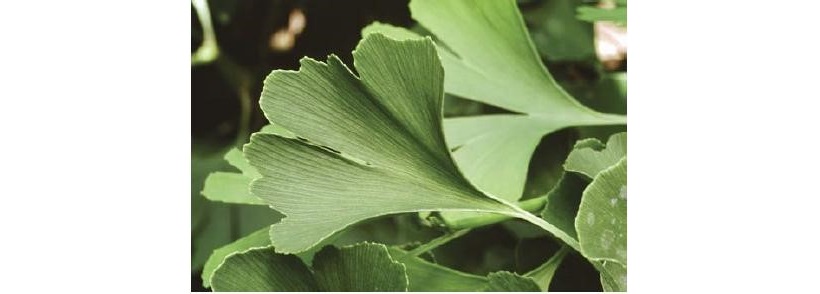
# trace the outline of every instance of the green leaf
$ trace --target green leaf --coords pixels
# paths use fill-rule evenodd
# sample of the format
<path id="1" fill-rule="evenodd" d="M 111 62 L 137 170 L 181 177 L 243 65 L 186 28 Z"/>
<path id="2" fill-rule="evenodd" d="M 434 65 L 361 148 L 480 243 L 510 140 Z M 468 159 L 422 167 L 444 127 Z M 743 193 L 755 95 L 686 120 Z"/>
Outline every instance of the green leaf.
<path id="1" fill-rule="evenodd" d="M 405 265 L 409 283 L 409 291 L 414 292 L 439 291 L 448 292 L 472 292 L 484 290 L 488 285 L 488 281 L 486 277 L 478 276 L 465 273 L 435 264 L 415 256 L 409 256 L 406 251 L 390 247 L 389 250 L 392 257 L 398 261 Z"/>
<path id="2" fill-rule="evenodd" d="M 577 233 L 575 227 L 575 220 L 581 201 L 583 189 L 587 186 L 587 181 L 580 176 L 569 173 L 565 173 L 554 188 L 547 194 L 547 201 L 541 214 L 542 218 L 568 234 L 570 236 L 577 239 Z"/>
<path id="3" fill-rule="evenodd" d="M 261 177 L 261 176 L 248 162 L 244 157 L 242 151 L 237 148 L 232 148 L 225 154 L 224 159 L 231 165 L 239 169 L 241 173 L 219 171 L 212 173 L 206 178 L 202 192 L 202 195 L 209 200 L 237 204 L 260 205 L 267 205 L 262 200 L 250 193 L 249 187 L 252 180 Z M 258 132 L 263 133 L 274 134 L 288 138 L 295 138 L 295 135 L 280 126 L 272 125 L 266 125 Z"/>
<path id="4" fill-rule="evenodd" d="M 378 216 L 406 212 L 437 211 L 470 211 L 499 213 L 526 219 L 551 232 L 575 248 L 578 244 L 551 225 L 511 204 L 476 190 L 460 173 L 449 154 L 441 129 L 442 81 L 443 72 L 431 39 L 396 41 L 376 33 L 365 38 L 354 51 L 355 67 L 360 76 L 355 76 L 336 56 L 330 55 L 326 64 L 305 57 L 298 72 L 276 70 L 266 79 L 261 102 L 262 110 L 272 123 L 283 127 L 305 139 L 290 139 L 268 134 L 254 134 L 244 151 L 249 161 L 263 176 L 252 183 L 250 191 L 287 217 L 270 228 L 272 240 L 277 252 L 292 253 L 304 251 L 336 232 L 359 221 Z"/>
<path id="5" fill-rule="evenodd" d="M 331 246 L 323 248 L 314 258 L 313 267 L 320 291 L 353 291 L 357 292 L 372 291 L 392 292 L 397 291 L 408 291 L 408 282 L 404 265 L 392 259 L 386 247 L 381 244 L 363 243 L 339 249 Z"/>
<path id="6" fill-rule="evenodd" d="M 615 262 L 611 262 L 603 261 L 600 267 L 601 275 L 600 277 L 603 290 L 607 292 L 627 292 L 627 275 L 626 266 Z"/>
<path id="7" fill-rule="evenodd" d="M 575 224 L 582 253 L 590 260 L 604 260 L 617 262 L 623 265 L 627 265 L 627 251 L 626 247 L 627 241 L 626 194 L 627 160 L 624 156 L 617 164 L 601 172 L 584 191 Z"/>
<path id="8" fill-rule="evenodd" d="M 444 124 L 446 137 L 451 148 L 459 148 L 452 154 L 466 177 L 484 191 L 510 201 L 517 201 L 523 194 L 530 159 L 546 128 L 549 128 L 549 122 L 543 121 L 536 118 L 520 115 L 487 115 L 475 117 L 466 117 L 447 119 Z"/>
<path id="9" fill-rule="evenodd" d="M 266 227 L 236 241 L 215 250 L 208 259 L 205 264 L 202 273 L 203 286 L 207 288 L 211 288 L 211 278 L 215 270 L 222 264 L 226 257 L 234 253 L 246 251 L 250 249 L 269 247 L 270 243 L 268 232 L 269 229 Z"/>
<path id="10" fill-rule="evenodd" d="M 560 265 L 567 253 L 569 252 L 570 248 L 563 245 L 559 251 L 555 253 L 553 257 L 552 257 L 543 264 L 537 268 L 524 275 L 531 278 L 532 278 L 537 284 L 541 291 L 547 292 L 555 272 Z"/>
<path id="11" fill-rule="evenodd" d="M 217 292 L 251 292 L 286 292 L 319 291 L 315 280 L 307 266 L 296 256 L 278 254 L 270 247 L 252 249 L 230 255 L 224 261 L 214 272 L 211 281 L 212 289 Z"/>
<path id="12" fill-rule="evenodd" d="M 498 272 L 495 272 L 488 275 L 489 285 L 486 291 L 489 292 L 540 292 L 541 290 L 534 280 L 529 277 L 525 277 L 506 271 L 502 271 Z"/>
<path id="13" fill-rule="evenodd" d="M 578 19 L 590 22 L 599 21 L 610 21 L 615 22 L 621 24 L 626 24 L 627 20 L 627 7 L 618 7 L 610 9 L 601 8 L 586 6 L 578 7 L 577 12 L 577 17 Z"/>
<path id="14" fill-rule="evenodd" d="M 598 113 L 580 104 L 560 87 L 543 65 L 529 37 L 521 15 L 514 1 L 448 1 L 412 0 L 410 6 L 412 17 L 436 36 L 443 67 L 446 71 L 444 87 L 447 93 L 493 105 L 523 114 L 483 117 L 466 117 L 444 121 L 449 148 L 456 150 L 454 155 L 460 167 L 470 181 L 482 190 L 509 201 L 519 200 L 522 195 L 530 156 L 543 135 L 571 126 L 625 124 L 625 116 Z M 415 33 L 383 24 L 374 24 L 362 30 L 364 35 L 382 33 L 399 40 L 413 39 Z M 513 158 L 491 155 L 500 152 Z"/>
<path id="15" fill-rule="evenodd" d="M 590 178 L 595 178 L 598 173 L 607 168 L 615 164 L 626 155 L 627 149 L 627 135 L 625 132 L 612 135 L 609 139 L 605 148 L 602 148 L 603 144 L 596 139 L 587 139 L 579 141 L 569 155 L 564 165 L 565 170 L 583 174 Z"/>
<path id="16" fill-rule="evenodd" d="M 206 198 L 212 201 L 217 201 L 238 204 L 261 205 L 265 205 L 264 201 L 250 194 L 249 187 L 252 179 L 243 174 L 227 172 L 213 172 L 206 178 L 202 194 Z"/>
<path id="17" fill-rule="evenodd" d="M 230 254 L 215 270 L 210 280 L 214 291 L 261 291 L 272 292 L 287 291 L 291 292 L 306 291 L 316 292 L 321 291 L 406 291 L 408 283 L 404 265 L 392 259 L 384 244 L 363 243 L 339 248 L 327 246 L 317 253 L 313 261 L 313 271 L 309 270 L 300 257 L 276 253 L 270 245 L 247 249 Z M 227 250 L 235 249 L 245 245 L 256 245 L 251 243 L 265 243 L 256 232 L 232 248 L 223 248 Z"/>

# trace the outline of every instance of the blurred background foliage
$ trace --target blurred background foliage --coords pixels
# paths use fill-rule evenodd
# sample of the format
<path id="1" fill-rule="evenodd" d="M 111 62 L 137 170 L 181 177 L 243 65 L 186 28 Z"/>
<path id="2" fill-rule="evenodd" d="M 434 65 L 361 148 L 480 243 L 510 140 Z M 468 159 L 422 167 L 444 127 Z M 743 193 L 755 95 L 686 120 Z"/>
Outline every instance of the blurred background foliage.
<path id="1" fill-rule="evenodd" d="M 245 143 L 249 135 L 267 123 L 258 105 L 263 80 L 274 69 L 298 69 L 299 59 L 306 56 L 322 61 L 330 54 L 335 54 L 348 64 L 352 64 L 351 52 L 359 40 L 361 28 L 375 21 L 422 30 L 411 19 L 406 0 L 362 0 L 340 1 L 298 0 L 192 0 L 191 48 L 192 57 L 191 236 L 191 266 L 192 290 L 204 290 L 200 277 L 203 264 L 214 249 L 276 222 L 282 215 L 266 207 L 235 205 L 209 201 L 200 194 L 206 176 L 215 171 L 236 171 L 222 159 L 227 151 Z M 598 111 L 626 114 L 626 23 L 605 23 L 583 20 L 579 13 L 598 13 L 596 7 L 613 7 L 620 3 L 573 0 L 518 0 L 519 5 L 533 41 L 544 63 L 562 86 L 582 103 Z M 483 275 L 498 270 L 525 272 L 543 263 L 558 250 L 558 244 L 532 225 L 514 220 L 475 230 L 434 250 L 427 258 L 461 271 Z M 595 137 L 605 141 L 610 134 L 626 130 L 625 126 L 571 128 L 553 133 L 543 138 L 531 161 L 524 199 L 542 195 L 551 189 L 561 176 L 563 162 L 577 139 Z M 416 215 L 402 215 L 372 220 L 355 226 L 337 240 L 337 244 L 368 240 L 410 247 L 441 234 L 437 229 L 423 226 Z M 597 272 L 580 256 L 570 253 L 556 273 L 551 290 L 601 291 Z M 448 95 L 445 100 L 445 115 L 449 117 L 508 112 L 498 108 Z"/>

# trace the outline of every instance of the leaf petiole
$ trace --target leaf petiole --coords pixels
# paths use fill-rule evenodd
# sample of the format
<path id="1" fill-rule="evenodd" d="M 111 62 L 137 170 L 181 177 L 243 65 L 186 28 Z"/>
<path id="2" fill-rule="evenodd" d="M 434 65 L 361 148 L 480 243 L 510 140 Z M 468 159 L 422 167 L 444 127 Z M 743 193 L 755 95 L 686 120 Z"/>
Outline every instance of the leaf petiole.
<path id="1" fill-rule="evenodd" d="M 450 220 L 445 220 L 446 225 L 449 229 L 458 230 L 481 227 L 494 224 L 515 218 L 514 216 L 490 213 L 484 213 L 482 214 L 476 214 L 473 216 L 462 218 L 454 218 Z M 522 209 L 529 212 L 537 212 L 541 210 L 546 203 L 546 195 L 519 202 L 518 206 Z"/>
<path id="2" fill-rule="evenodd" d="M 408 251 L 405 257 L 413 257 L 429 251 L 438 247 L 452 240 L 460 237 L 468 233 L 472 229 L 463 229 L 457 231 L 449 232 L 426 243 L 410 251 Z"/>

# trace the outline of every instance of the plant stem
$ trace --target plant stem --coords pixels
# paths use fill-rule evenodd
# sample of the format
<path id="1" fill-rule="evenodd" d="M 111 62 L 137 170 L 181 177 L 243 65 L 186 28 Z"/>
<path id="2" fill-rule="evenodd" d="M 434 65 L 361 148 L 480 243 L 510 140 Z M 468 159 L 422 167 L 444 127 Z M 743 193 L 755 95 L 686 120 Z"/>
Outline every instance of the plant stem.
<path id="1" fill-rule="evenodd" d="M 580 245 L 576 239 L 570 236 L 560 229 L 549 223 L 543 219 L 517 207 L 513 207 L 514 210 L 519 210 L 519 213 L 515 216 L 536 225 L 549 232 L 569 246 L 575 250 L 581 253 Z"/>
<path id="2" fill-rule="evenodd" d="M 489 213 L 482 213 L 474 216 L 450 221 L 447 222 L 447 227 L 453 230 L 459 230 L 480 227 L 501 222 L 515 218 L 515 216 Z M 522 209 L 529 212 L 536 212 L 542 209 L 546 202 L 546 195 L 519 202 L 518 206 Z"/>
<path id="3" fill-rule="evenodd" d="M 540 210 L 547 202 L 546 195 L 520 202 L 516 205 L 501 199 L 496 199 L 510 208 L 510 211 L 505 213 L 489 213 L 477 214 L 473 217 L 464 218 L 459 220 L 452 220 L 446 223 L 447 227 L 454 230 L 474 228 L 493 224 L 515 218 L 519 218 L 531 223 L 549 232 L 575 250 L 580 252 L 580 246 L 577 240 L 570 236 L 560 229 L 549 223 L 540 217 L 530 213 Z"/>
<path id="4" fill-rule="evenodd" d="M 452 240 L 460 237 L 468 233 L 472 229 L 463 229 L 453 232 L 449 232 L 426 243 L 408 252 L 406 256 L 417 256 L 425 252 L 429 251 L 438 247 Z"/>

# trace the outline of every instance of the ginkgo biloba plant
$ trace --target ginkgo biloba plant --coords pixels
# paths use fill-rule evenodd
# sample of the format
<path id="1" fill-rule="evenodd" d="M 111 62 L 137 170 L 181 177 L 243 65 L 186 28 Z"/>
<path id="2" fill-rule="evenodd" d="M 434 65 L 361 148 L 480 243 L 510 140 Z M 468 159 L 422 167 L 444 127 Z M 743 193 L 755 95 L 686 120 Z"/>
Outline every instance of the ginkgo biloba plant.
<path id="1" fill-rule="evenodd" d="M 260 105 L 270 125 L 253 135 L 242 151 L 232 150 L 224 158 L 242 173 L 218 172 L 209 176 L 202 194 L 211 200 L 252 205 L 266 205 L 283 216 L 277 223 L 214 251 L 202 272 L 204 285 L 216 291 L 547 291 L 555 272 L 567 254 L 579 254 L 598 271 L 604 291 L 626 291 L 626 133 L 616 133 L 605 142 L 592 138 L 577 141 L 563 161 L 560 179 L 542 196 L 523 199 L 532 154 L 543 137 L 564 128 L 626 124 L 624 115 L 599 113 L 581 104 L 560 87 L 540 60 L 514 1 L 414 0 L 409 5 L 413 17 L 425 30 L 410 30 L 376 22 L 365 28 L 353 55 L 352 67 L 330 54 L 325 62 L 303 57 L 299 71 L 274 70 L 265 80 Z M 480 227 L 519 220 L 552 236 L 561 247 L 544 263 L 527 272 L 496 271 L 485 275 L 464 272 L 438 263 L 433 250 Z M 440 236 L 405 244 L 385 244 L 357 233 L 357 226 L 367 221 L 397 215 L 407 216 L 441 232 Z M 443 119 L 442 107 L 447 94 L 481 102 L 509 111 L 505 113 Z"/>

